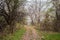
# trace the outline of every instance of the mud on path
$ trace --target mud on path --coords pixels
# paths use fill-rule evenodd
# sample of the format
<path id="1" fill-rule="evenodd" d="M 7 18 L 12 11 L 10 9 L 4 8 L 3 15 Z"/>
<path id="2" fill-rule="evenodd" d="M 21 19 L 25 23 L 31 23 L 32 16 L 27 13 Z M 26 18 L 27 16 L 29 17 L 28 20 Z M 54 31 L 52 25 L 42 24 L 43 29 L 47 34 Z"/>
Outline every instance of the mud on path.
<path id="1" fill-rule="evenodd" d="M 35 28 L 34 30 L 34 28 L 29 26 L 25 26 L 26 30 L 26 33 L 23 35 L 22 40 L 41 40 L 40 37 L 37 32 Z"/>

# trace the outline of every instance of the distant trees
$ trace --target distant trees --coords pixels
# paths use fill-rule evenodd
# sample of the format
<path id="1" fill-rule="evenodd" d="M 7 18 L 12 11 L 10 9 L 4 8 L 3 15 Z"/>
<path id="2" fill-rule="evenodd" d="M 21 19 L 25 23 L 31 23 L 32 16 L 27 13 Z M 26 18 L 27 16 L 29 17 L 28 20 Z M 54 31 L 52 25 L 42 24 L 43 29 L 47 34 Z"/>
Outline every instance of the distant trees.
<path id="1" fill-rule="evenodd" d="M 40 5 L 41 1 L 42 0 L 35 0 L 31 1 L 28 1 L 26 4 L 27 8 L 26 8 L 28 15 L 31 19 L 31 23 L 32 25 L 36 25 L 38 22 L 39 21 L 40 23 L 40 13 L 41 3 Z M 29 3 L 30 3 L 30 4 L 29 5 Z"/>

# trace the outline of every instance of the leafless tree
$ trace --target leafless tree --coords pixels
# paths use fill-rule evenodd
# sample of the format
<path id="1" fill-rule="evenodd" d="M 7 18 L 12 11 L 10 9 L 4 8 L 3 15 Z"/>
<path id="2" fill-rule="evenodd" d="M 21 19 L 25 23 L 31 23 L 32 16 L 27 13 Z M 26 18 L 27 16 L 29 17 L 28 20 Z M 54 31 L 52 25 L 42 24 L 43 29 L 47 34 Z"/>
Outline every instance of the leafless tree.
<path id="1" fill-rule="evenodd" d="M 4 17 L 8 25 L 10 25 L 10 28 L 13 32 L 13 28 L 12 25 L 14 25 L 16 19 L 18 15 L 17 11 L 18 13 L 18 8 L 26 1 L 24 0 L 3 0 L 5 1 L 1 0 L 0 3 L 1 1 L 0 6 L 0 15 Z"/>
<path id="2" fill-rule="evenodd" d="M 56 22 L 55 23 L 56 27 L 54 28 L 56 31 L 60 31 L 59 29 L 60 27 L 60 17 L 59 19 L 60 15 L 60 0 L 52 0 L 54 7 L 55 5 L 56 17 Z"/>

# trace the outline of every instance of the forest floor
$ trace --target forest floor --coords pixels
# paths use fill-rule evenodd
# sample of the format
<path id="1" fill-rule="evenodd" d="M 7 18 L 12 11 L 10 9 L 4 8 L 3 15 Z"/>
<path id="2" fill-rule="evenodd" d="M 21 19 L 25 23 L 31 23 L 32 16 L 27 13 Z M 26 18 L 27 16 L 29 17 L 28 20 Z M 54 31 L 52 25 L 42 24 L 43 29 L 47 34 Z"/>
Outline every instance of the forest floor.
<path id="1" fill-rule="evenodd" d="M 32 25 L 27 26 L 29 25 L 23 25 L 25 26 L 20 29 L 15 31 L 17 32 L 15 32 L 11 35 L 7 35 L 2 38 L 0 34 L 0 40 L 60 40 L 60 33 L 56 32 L 50 32 L 52 31 L 46 32 L 48 31 L 42 31 L 35 28 L 35 26 L 30 26 Z M 19 27 L 19 26 L 18 25 L 18 27 Z"/>
<path id="2" fill-rule="evenodd" d="M 60 40 L 60 33 L 56 32 L 53 32 L 49 31 L 51 32 L 42 31 L 35 29 L 34 26 L 29 26 L 25 25 L 24 28 L 25 26 L 26 31 L 22 37 L 22 40 Z"/>
<path id="3" fill-rule="evenodd" d="M 41 40 L 40 35 L 39 37 L 38 33 L 36 29 L 33 28 L 35 27 L 29 26 L 24 26 L 26 29 L 26 33 L 23 35 L 22 40 Z"/>

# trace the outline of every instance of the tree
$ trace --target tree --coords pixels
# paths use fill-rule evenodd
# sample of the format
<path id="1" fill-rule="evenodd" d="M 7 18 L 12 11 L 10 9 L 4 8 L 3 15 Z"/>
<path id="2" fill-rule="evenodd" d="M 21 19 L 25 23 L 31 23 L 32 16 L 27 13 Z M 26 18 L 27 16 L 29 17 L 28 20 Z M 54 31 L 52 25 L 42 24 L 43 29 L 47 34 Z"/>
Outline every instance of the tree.
<path id="1" fill-rule="evenodd" d="M 5 1 L 1 0 L 1 4 L 2 4 L 0 8 L 1 10 L 0 11 L 0 15 L 4 17 L 8 25 L 10 25 L 10 30 L 14 31 L 13 30 L 12 24 L 13 26 L 15 23 L 16 17 L 18 16 L 17 11 L 18 13 L 18 8 L 26 1 L 24 0 L 3 0 Z"/>
<path id="2" fill-rule="evenodd" d="M 56 27 L 55 28 L 54 27 L 55 31 L 60 31 L 60 0 L 52 0 L 53 2 L 54 7 L 55 5 L 56 15 L 56 22 L 55 23 Z"/>
<path id="3" fill-rule="evenodd" d="M 17 15 L 17 8 L 21 6 L 23 3 L 22 2 L 26 1 L 24 0 L 19 0 L 21 1 L 17 0 L 5 0 L 6 5 L 8 13 L 6 11 L 5 15 L 6 13 L 8 18 L 6 20 L 8 24 L 11 24 L 14 19 L 15 21 L 15 19 Z"/>
<path id="4" fill-rule="evenodd" d="M 31 23 L 35 25 L 36 24 L 39 22 L 40 22 L 40 9 L 41 11 L 40 7 L 41 9 L 41 3 L 40 5 L 41 1 L 42 0 L 32 0 L 34 1 L 29 1 L 26 3 L 26 7 L 28 8 L 26 8 L 28 15 L 31 19 Z M 30 4 L 29 5 L 29 3 L 30 3 Z"/>

